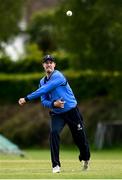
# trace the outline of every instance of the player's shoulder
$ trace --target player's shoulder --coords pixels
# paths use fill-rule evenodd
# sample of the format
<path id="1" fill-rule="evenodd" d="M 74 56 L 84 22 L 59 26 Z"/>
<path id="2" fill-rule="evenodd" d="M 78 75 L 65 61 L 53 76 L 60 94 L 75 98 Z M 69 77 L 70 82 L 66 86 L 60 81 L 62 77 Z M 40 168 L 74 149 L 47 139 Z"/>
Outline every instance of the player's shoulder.
<path id="1" fill-rule="evenodd" d="M 43 85 L 45 80 L 45 77 L 42 77 L 40 80 L 40 85 Z"/>
<path id="2" fill-rule="evenodd" d="M 55 70 L 53 74 L 53 77 L 62 77 L 63 76 L 62 72 L 58 71 L 60 70 Z"/>

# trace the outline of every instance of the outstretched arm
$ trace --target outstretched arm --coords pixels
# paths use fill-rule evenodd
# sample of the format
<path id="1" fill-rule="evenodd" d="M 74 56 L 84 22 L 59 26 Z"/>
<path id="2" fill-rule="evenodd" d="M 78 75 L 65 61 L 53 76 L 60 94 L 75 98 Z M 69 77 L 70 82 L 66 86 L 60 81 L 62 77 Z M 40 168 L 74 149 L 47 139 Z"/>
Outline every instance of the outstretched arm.
<path id="1" fill-rule="evenodd" d="M 57 87 L 63 84 L 63 82 L 64 84 L 66 80 L 63 78 L 62 78 L 58 77 L 60 78 L 56 78 L 52 80 L 51 80 L 45 84 L 43 85 L 35 91 L 30 94 L 29 94 L 26 96 L 27 100 L 31 100 L 36 99 L 43 95 L 43 94 L 47 94 L 48 93 Z"/>
<path id="2" fill-rule="evenodd" d="M 45 99 L 42 103 L 43 105 L 49 108 L 55 107 L 58 108 L 64 108 L 64 104 L 65 102 L 61 100 L 60 99 L 53 102 L 50 101 Z M 23 106 L 26 102 L 25 98 L 20 98 L 18 102 L 20 106 Z"/>
<path id="3" fill-rule="evenodd" d="M 61 85 L 66 83 L 66 79 L 62 76 L 56 76 L 56 77 L 49 81 L 47 83 L 43 85 L 35 91 L 30 94 L 28 94 L 25 98 L 21 98 L 19 99 L 19 103 L 21 106 L 25 104 L 27 101 L 31 100 L 36 99 L 47 93 L 51 91 L 57 87 Z"/>

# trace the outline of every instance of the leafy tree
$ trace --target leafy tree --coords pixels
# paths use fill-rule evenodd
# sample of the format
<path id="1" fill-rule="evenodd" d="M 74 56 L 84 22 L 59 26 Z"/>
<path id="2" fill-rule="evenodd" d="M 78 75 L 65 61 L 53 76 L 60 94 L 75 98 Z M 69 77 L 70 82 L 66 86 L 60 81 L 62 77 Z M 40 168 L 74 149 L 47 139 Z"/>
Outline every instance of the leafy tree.
<path id="1" fill-rule="evenodd" d="M 117 0 L 66 0 L 68 1 L 63 1 L 62 5 L 57 12 L 55 18 L 59 36 L 58 40 L 61 44 L 62 48 L 66 49 L 73 54 L 73 59 L 73 67 L 81 68 L 95 68 L 102 69 L 104 68 L 112 70 L 116 68 L 120 69 L 120 63 L 122 64 L 121 60 L 122 52 L 122 25 L 121 21 L 122 17 L 122 11 L 121 0 L 115 1 Z M 73 10 L 73 14 L 70 18 L 65 14 L 68 9 Z M 78 60 L 74 60 L 76 58 Z"/>
<path id="2" fill-rule="evenodd" d="M 0 0 L 0 42 L 7 41 L 10 37 L 10 36 L 14 35 L 18 33 L 19 29 L 18 25 L 20 20 L 22 17 L 22 12 L 23 12 L 22 10 L 24 2 L 26 2 L 26 0 L 25 1 L 23 0 L 18 0 L 12 1 L 14 0 L 4 0 L 6 1 Z"/>
<path id="3" fill-rule="evenodd" d="M 63 49 L 67 51 L 67 52 L 71 54 L 70 60 L 70 64 L 72 68 L 81 68 L 86 69 L 84 68 L 99 69 L 106 69 L 111 70 L 116 69 L 120 70 L 122 66 L 119 64 L 122 64 L 121 60 L 122 52 L 122 25 L 121 21 L 122 17 L 122 11 L 121 0 L 116 1 L 114 0 L 68 0 L 66 1 L 64 0 L 59 8 L 54 11 L 47 11 L 38 13 L 33 17 L 29 27 L 30 38 L 31 42 L 37 43 L 40 49 L 45 53 L 59 49 Z M 73 14 L 71 17 L 66 16 L 66 10 L 72 10 Z"/>
<path id="4" fill-rule="evenodd" d="M 54 20 L 54 15 L 53 11 L 42 11 L 44 12 L 39 12 L 35 14 L 34 15 L 32 18 L 28 28 L 28 32 L 30 35 L 30 41 L 31 43 L 35 43 L 38 44 L 39 49 L 43 51 L 45 53 L 50 52 L 48 51 L 52 51 L 56 49 L 56 41 L 55 37 Z"/>

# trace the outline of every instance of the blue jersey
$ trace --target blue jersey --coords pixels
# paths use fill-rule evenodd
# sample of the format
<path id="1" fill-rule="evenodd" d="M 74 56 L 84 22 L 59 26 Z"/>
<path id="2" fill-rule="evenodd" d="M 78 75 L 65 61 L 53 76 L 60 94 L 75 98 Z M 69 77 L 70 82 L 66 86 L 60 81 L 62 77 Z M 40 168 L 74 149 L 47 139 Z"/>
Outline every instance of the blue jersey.
<path id="1" fill-rule="evenodd" d="M 77 103 L 77 102 L 71 88 L 70 88 L 69 84 L 63 74 L 57 70 L 55 70 L 50 76 L 49 78 L 45 77 L 43 77 L 40 81 L 40 86 L 37 90 L 30 94 L 25 97 L 29 100 L 32 100 L 40 97 L 41 99 L 41 101 L 44 107 L 47 107 L 51 109 L 55 113 L 61 113 L 66 112 L 75 107 L 76 107 Z M 53 106 L 53 102 L 59 99 L 63 101 L 65 101 L 64 106 L 64 108 L 56 108 Z"/>

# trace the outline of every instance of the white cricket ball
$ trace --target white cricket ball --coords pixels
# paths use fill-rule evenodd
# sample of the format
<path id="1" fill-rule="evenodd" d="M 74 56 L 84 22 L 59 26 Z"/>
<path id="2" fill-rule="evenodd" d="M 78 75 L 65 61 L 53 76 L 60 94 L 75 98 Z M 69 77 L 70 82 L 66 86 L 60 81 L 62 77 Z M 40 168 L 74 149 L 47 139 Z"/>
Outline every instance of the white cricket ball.
<path id="1" fill-rule="evenodd" d="M 72 16 L 72 11 L 68 10 L 66 13 L 67 16 Z"/>

